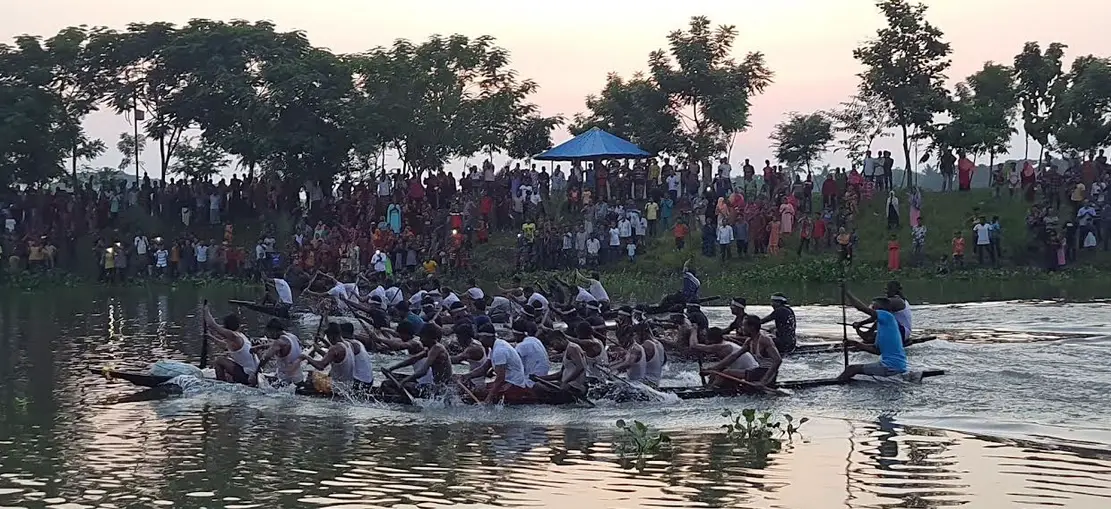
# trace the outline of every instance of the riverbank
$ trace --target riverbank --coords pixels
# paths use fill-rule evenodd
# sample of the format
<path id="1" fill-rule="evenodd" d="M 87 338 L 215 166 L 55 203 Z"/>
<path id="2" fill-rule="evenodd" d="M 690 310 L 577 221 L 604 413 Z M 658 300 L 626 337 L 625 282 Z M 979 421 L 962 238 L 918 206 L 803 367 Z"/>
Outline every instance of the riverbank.
<path id="1" fill-rule="evenodd" d="M 1024 227 L 1028 204 L 1015 197 L 994 198 L 988 190 L 924 194 L 922 216 L 928 229 L 925 252 L 921 265 L 913 266 L 910 253 L 911 240 L 904 197 L 902 228 L 888 231 L 883 215 L 885 202 L 878 198 L 864 204 L 859 214 L 854 264 L 843 272 L 834 248 L 797 253 L 798 237 L 786 238 L 779 256 L 758 255 L 724 260 L 700 255 L 701 232 L 693 231 L 684 250 L 678 251 L 669 232 L 649 239 L 634 263 L 625 260 L 597 267 L 613 300 L 652 303 L 679 287 L 679 268 L 690 258 L 703 284 L 703 295 L 744 296 L 759 300 L 776 291 L 787 293 L 796 303 L 834 303 L 840 300 L 839 283 L 843 278 L 855 287 L 880 287 L 886 280 L 899 279 L 915 297 L 932 302 L 1027 299 L 1059 299 L 1082 300 L 1110 297 L 1111 254 L 1098 250 L 1081 251 L 1078 261 L 1057 272 L 1045 271 Z M 462 287 L 472 276 L 489 292 L 518 274 L 525 282 L 546 281 L 554 275 L 571 282 L 571 271 L 516 271 L 516 235 L 497 231 L 488 243 L 475 246 L 471 259 L 471 270 L 439 275 L 449 286 Z M 85 263 L 73 274 L 5 274 L 0 281 L 0 290 L 31 292 L 61 288 L 100 287 L 94 276 L 95 268 Z M 999 217 L 1003 228 L 1001 248 L 1003 255 L 998 267 L 982 266 L 973 257 L 972 217 Z M 124 286 L 231 286 L 257 292 L 257 285 L 245 280 L 218 278 L 197 278 L 166 282 L 138 279 Z M 264 222 L 255 221 L 237 225 L 238 239 L 255 239 L 266 225 L 278 232 L 292 231 L 289 219 L 269 218 Z M 951 253 L 953 232 L 962 232 L 969 250 L 964 267 L 946 263 L 947 273 L 939 273 L 941 258 Z M 179 225 L 157 225 L 155 217 L 125 215 L 123 223 L 147 232 L 177 232 Z M 893 233 L 900 244 L 902 265 L 898 271 L 887 270 L 888 242 Z"/>

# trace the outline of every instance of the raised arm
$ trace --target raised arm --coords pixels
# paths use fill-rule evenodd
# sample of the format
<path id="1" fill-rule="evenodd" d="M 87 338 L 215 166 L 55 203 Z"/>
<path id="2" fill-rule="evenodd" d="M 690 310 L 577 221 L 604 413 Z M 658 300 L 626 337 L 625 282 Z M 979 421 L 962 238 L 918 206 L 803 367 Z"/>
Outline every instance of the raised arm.
<path id="1" fill-rule="evenodd" d="M 866 314 L 872 319 L 876 319 L 876 311 L 872 309 L 848 290 L 845 291 L 848 302 L 859 311 Z"/>

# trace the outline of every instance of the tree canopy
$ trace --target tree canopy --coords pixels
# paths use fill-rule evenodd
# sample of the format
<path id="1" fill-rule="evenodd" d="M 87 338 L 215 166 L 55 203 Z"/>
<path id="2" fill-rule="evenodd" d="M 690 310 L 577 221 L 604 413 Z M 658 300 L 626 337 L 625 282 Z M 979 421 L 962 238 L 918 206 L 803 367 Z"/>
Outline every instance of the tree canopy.
<path id="1" fill-rule="evenodd" d="M 776 125 L 770 137 L 773 142 L 773 147 L 777 159 L 788 164 L 792 168 L 803 166 L 810 170 L 812 162 L 816 161 L 828 148 L 834 137 L 833 126 L 831 120 L 821 113 L 802 114 L 796 113 L 790 113 L 787 120 Z"/>

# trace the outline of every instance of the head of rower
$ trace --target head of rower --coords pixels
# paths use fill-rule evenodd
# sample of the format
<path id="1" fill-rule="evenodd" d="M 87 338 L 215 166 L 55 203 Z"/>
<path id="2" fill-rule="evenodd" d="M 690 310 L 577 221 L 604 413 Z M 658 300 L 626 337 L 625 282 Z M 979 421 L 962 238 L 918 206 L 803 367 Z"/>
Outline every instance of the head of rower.
<path id="1" fill-rule="evenodd" d="M 334 322 L 330 322 L 327 326 L 325 332 L 325 337 L 328 341 L 330 343 L 334 345 L 335 344 L 342 340 L 342 332 L 340 327 L 338 323 Z"/>
<path id="2" fill-rule="evenodd" d="M 755 315 L 746 315 L 743 319 L 741 330 L 746 337 L 752 338 L 756 338 L 763 333 L 762 328 L 762 321 L 760 317 Z"/>
<path id="3" fill-rule="evenodd" d="M 773 309 L 788 306 L 788 300 L 786 296 L 782 293 L 776 292 L 771 297 L 771 305 Z"/>
<path id="4" fill-rule="evenodd" d="M 900 282 L 893 280 L 887 283 L 885 291 L 887 297 L 903 297 L 903 289 Z"/>
<path id="5" fill-rule="evenodd" d="M 493 325 L 490 323 L 484 323 L 477 328 L 476 337 L 483 346 L 484 348 L 488 349 L 492 348 L 496 339 L 496 332 Z"/>
<path id="6" fill-rule="evenodd" d="M 736 297 L 731 300 L 730 305 L 730 311 L 733 316 L 738 317 L 743 317 L 747 314 L 745 313 L 747 302 L 743 297 Z"/>
<path id="7" fill-rule="evenodd" d="M 416 333 L 417 333 L 416 328 L 412 322 L 408 321 L 400 321 L 396 327 L 396 331 L 401 340 L 406 342 L 411 341 Z"/>
<path id="8" fill-rule="evenodd" d="M 475 328 L 473 325 L 465 323 L 457 323 L 452 328 L 452 333 L 454 334 L 456 344 L 462 349 L 466 349 L 473 344 L 475 333 Z"/>
<path id="9" fill-rule="evenodd" d="M 426 323 L 421 329 L 418 335 L 421 344 L 425 349 L 430 348 L 439 343 L 442 338 L 442 331 L 439 326 L 432 323 Z"/>
<path id="10" fill-rule="evenodd" d="M 537 330 L 537 325 L 532 321 L 523 319 L 519 319 L 513 323 L 512 328 L 514 340 L 516 342 L 520 342 L 529 336 L 536 336 Z"/>
<path id="11" fill-rule="evenodd" d="M 281 338 L 285 331 L 285 328 L 281 321 L 277 318 L 272 318 L 267 324 L 264 329 L 264 336 L 271 340 L 277 340 Z"/>
<path id="12" fill-rule="evenodd" d="M 354 339 L 354 334 L 355 332 L 353 324 L 348 322 L 344 322 L 339 324 L 341 335 L 343 339 Z"/>
<path id="13" fill-rule="evenodd" d="M 632 321 L 633 308 L 629 306 L 623 306 L 618 309 L 617 314 L 616 320 L 618 324 L 625 325 L 630 324 Z"/>
<path id="14" fill-rule="evenodd" d="M 716 345 L 724 343 L 724 330 L 718 327 L 710 327 L 706 333 L 705 339 L 705 343 L 711 345 Z"/>

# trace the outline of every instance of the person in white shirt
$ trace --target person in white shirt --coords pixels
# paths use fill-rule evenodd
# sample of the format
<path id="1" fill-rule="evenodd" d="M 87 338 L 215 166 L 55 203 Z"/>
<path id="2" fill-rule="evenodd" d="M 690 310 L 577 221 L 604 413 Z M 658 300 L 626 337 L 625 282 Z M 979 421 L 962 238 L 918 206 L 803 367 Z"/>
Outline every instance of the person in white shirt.
<path id="1" fill-rule="evenodd" d="M 197 273 L 204 273 L 207 269 L 209 247 L 206 242 L 203 241 L 194 246 Z"/>
<path id="2" fill-rule="evenodd" d="M 732 227 L 724 221 L 721 221 L 717 229 L 717 239 L 721 253 L 721 260 L 723 261 L 731 257 L 731 245 L 734 240 L 734 231 Z"/>
<path id="3" fill-rule="evenodd" d="M 631 221 L 627 218 L 622 218 L 618 223 L 618 227 L 620 239 L 624 241 L 628 239 L 632 236 L 632 226 Z"/>
<path id="4" fill-rule="evenodd" d="M 636 252 L 637 244 L 634 242 L 628 242 L 626 246 L 627 255 L 630 262 L 635 262 L 636 258 Z"/>
<path id="5" fill-rule="evenodd" d="M 609 251 L 607 254 L 607 260 L 602 260 L 602 264 L 611 259 L 615 260 L 619 259 L 621 242 L 619 226 L 615 225 L 609 231 L 609 240 L 608 247 Z"/>
<path id="6" fill-rule="evenodd" d="M 578 292 L 574 300 L 575 304 L 584 303 L 596 303 L 597 299 L 585 288 L 581 287 L 577 287 Z"/>
<path id="7" fill-rule="evenodd" d="M 155 267 L 159 277 L 163 277 L 167 271 L 168 265 L 168 259 L 169 253 L 163 246 L 159 245 L 155 253 Z"/>
<path id="8" fill-rule="evenodd" d="M 984 262 L 984 254 L 988 253 L 994 265 L 995 259 L 994 252 L 990 251 L 991 237 L 991 228 L 981 216 L 977 221 L 973 228 L 976 236 L 976 241 L 975 250 L 978 258 L 978 262 L 982 265 Z"/>
<path id="9" fill-rule="evenodd" d="M 523 370 L 526 376 L 547 376 L 550 369 L 549 353 L 539 339 L 535 337 L 537 329 L 536 324 L 530 321 L 519 320 L 512 325 L 514 338 L 518 343 L 515 349 L 521 359 Z"/>
<path id="10" fill-rule="evenodd" d="M 403 292 L 398 286 L 391 286 L 385 289 L 385 297 L 383 300 L 383 307 L 389 309 L 404 301 L 405 299 Z M 391 284 L 388 281 L 387 284 Z"/>
<path id="11" fill-rule="evenodd" d="M 546 317 L 549 310 L 549 303 L 548 299 L 538 292 L 537 292 L 530 286 L 525 286 L 522 293 L 529 296 L 525 304 L 530 305 L 539 310 L 541 318 Z"/>
<path id="12" fill-rule="evenodd" d="M 531 401 L 534 397 L 532 389 L 533 383 L 525 374 L 522 360 L 516 349 L 504 340 L 495 338 L 493 327 L 485 323 L 478 331 L 478 337 L 483 346 L 490 350 L 490 364 L 493 368 L 496 377 L 488 386 L 488 391 L 485 404 L 493 404 L 503 400 L 508 403 L 523 402 Z"/>
<path id="13" fill-rule="evenodd" d="M 586 242 L 586 251 L 589 263 L 593 265 L 597 265 L 601 244 L 599 239 L 595 237 L 591 237 Z"/>
<path id="14" fill-rule="evenodd" d="M 380 250 L 376 250 L 370 261 L 376 273 L 385 273 L 387 269 L 387 255 Z"/>
<path id="15" fill-rule="evenodd" d="M 150 244 L 148 238 L 140 232 L 134 239 L 133 243 L 135 248 L 135 252 L 136 256 L 134 262 L 137 271 L 141 271 L 145 270 L 149 276 L 152 270 L 150 256 L 148 252 Z"/>
<path id="16" fill-rule="evenodd" d="M 866 179 L 871 180 L 875 178 L 875 173 L 876 159 L 872 157 L 871 150 L 867 151 L 863 160 L 863 175 Z"/>
<path id="17" fill-rule="evenodd" d="M 678 195 L 680 190 L 680 178 L 677 173 L 673 173 L 673 174 L 667 177 L 666 181 L 669 193 L 673 201 L 678 199 Z"/>

